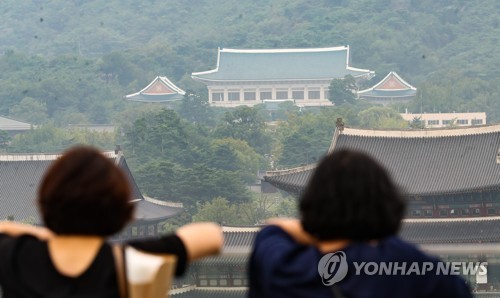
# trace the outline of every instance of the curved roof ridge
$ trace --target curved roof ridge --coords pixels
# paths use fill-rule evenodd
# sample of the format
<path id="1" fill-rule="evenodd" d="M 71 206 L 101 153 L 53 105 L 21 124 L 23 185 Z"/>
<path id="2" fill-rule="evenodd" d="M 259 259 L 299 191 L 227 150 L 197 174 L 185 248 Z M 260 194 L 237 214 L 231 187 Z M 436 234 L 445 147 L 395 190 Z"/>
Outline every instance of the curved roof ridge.
<path id="1" fill-rule="evenodd" d="M 473 126 L 469 127 L 449 128 L 421 129 L 380 130 L 374 129 L 353 128 L 345 127 L 341 134 L 353 136 L 375 137 L 404 138 L 415 138 L 438 137 L 444 137 L 465 136 L 500 132 L 500 124 L 493 124 L 491 125 Z"/>
<path id="2" fill-rule="evenodd" d="M 263 228 L 261 226 L 243 227 L 239 227 L 223 226 L 222 229 L 222 231 L 226 233 L 227 232 L 256 232 L 261 230 L 259 229 Z"/>
<path id="3" fill-rule="evenodd" d="M 490 221 L 488 220 L 495 221 L 500 220 L 500 216 L 492 216 L 490 217 L 473 217 L 451 218 L 433 218 L 411 219 L 405 219 L 404 218 L 403 223 L 421 223 L 440 222 L 467 222 L 486 221 Z"/>
<path id="4" fill-rule="evenodd" d="M 320 48 L 292 48 L 270 49 L 240 49 L 224 48 L 220 49 L 220 52 L 237 53 L 278 53 L 301 52 L 318 52 L 337 51 L 346 50 L 350 47 L 347 45 L 345 46 L 328 47 Z"/>
<path id="5" fill-rule="evenodd" d="M 22 154 L 4 154 L 0 155 L 0 161 L 51 161 L 55 160 L 61 156 L 63 154 L 45 153 L 24 153 Z M 103 155 L 109 158 L 114 158 L 118 155 L 113 151 L 106 151 L 101 153 L 103 154 Z"/>
<path id="6" fill-rule="evenodd" d="M 359 94 L 363 94 L 371 91 L 378 88 L 381 85 L 392 76 L 396 77 L 399 81 L 399 82 L 407 87 L 406 89 L 391 89 L 389 90 L 395 91 L 408 90 L 408 89 L 416 91 L 416 88 L 407 82 L 399 76 L 396 72 L 392 71 L 391 71 L 381 80 L 378 83 L 371 87 L 357 92 Z M 379 89 L 382 90 L 387 90 L 385 89 Z"/>
<path id="7" fill-rule="evenodd" d="M 267 171 L 266 170 L 265 176 L 279 176 L 284 175 L 301 172 L 303 171 L 310 170 L 316 168 L 317 164 L 315 162 L 314 164 L 310 164 L 302 166 L 291 168 L 281 170 Z"/>
<path id="8" fill-rule="evenodd" d="M 185 95 L 185 91 L 180 88 L 173 83 L 165 76 L 156 76 L 148 85 L 139 91 L 138 92 L 126 95 L 125 98 L 132 98 L 139 95 L 144 93 L 158 81 L 159 81 L 164 84 L 168 89 L 169 87 L 172 91 L 176 92 L 181 95 Z M 161 93 L 157 94 L 152 95 L 154 96 L 162 96 L 166 94 L 164 93 Z"/>

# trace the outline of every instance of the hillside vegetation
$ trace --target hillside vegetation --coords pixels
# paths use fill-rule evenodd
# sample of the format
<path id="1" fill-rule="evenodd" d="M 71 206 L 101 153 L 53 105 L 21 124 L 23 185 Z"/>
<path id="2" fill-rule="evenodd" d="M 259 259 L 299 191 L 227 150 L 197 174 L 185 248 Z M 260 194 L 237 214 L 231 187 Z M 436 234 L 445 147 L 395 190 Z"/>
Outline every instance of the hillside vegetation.
<path id="1" fill-rule="evenodd" d="M 46 104 L 48 117 L 54 116 L 50 101 L 63 99 L 56 91 L 43 93 L 43 89 L 58 89 L 61 94 L 73 97 L 85 96 L 86 99 L 68 99 L 66 104 L 90 122 L 111 121 L 97 111 L 113 111 L 113 105 L 110 101 L 141 88 L 157 74 L 167 75 L 184 88 L 204 91 L 203 87 L 193 82 L 189 77 L 191 72 L 215 68 L 217 47 L 251 48 L 322 47 L 350 44 L 353 66 L 375 70 L 378 75 L 368 84 L 373 83 L 393 69 L 422 91 L 423 110 L 428 112 L 467 111 L 487 111 L 491 121 L 500 121 L 500 111 L 495 102 L 499 97 L 498 76 L 496 72 L 500 63 L 499 39 L 500 35 L 500 2 L 493 0 L 474 1 L 458 0 L 435 1 L 429 0 L 363 0 L 357 1 L 329 0 L 307 1 L 302 0 L 250 1 L 227 0 L 135 1 L 128 0 L 116 1 L 23 1 L 5 0 L 0 3 L 2 18 L 0 25 L 0 52 L 4 53 L 0 63 L 2 71 L 0 78 L 0 113 L 8 114 L 12 106 L 29 97 Z M 73 106 L 84 100 L 94 101 L 95 96 L 100 101 L 85 108 Z M 102 79 L 104 74 L 113 79 L 114 86 L 105 85 Z M 410 105 L 411 110 L 420 110 L 422 104 Z M 68 86 L 70 80 L 78 80 L 78 86 Z"/>
<path id="2" fill-rule="evenodd" d="M 86 143 L 108 150 L 121 143 L 136 180 L 145 194 L 161 199 L 184 202 L 188 213 L 187 220 L 217 220 L 221 215 L 230 224 L 255 224 L 271 216 L 295 214 L 295 201 L 278 196 L 258 196 L 246 189 L 257 180 L 256 173 L 260 170 L 287 168 L 318 161 L 328 149 L 337 118 L 342 118 L 347 125 L 369 128 L 408 128 L 409 124 L 401 119 L 398 111 L 421 112 L 486 112 L 490 123 L 500 121 L 499 47 L 500 1 L 434 0 L 318 0 L 314 1 L 298 0 L 162 0 L 109 0 L 25 1 L 1 0 L 0 5 L 0 114 L 39 125 L 38 129 L 13 137 L 0 130 L 0 152 L 59 152 L 77 143 Z M 420 90 L 414 102 L 387 107 L 378 107 L 359 100 L 331 108 L 303 109 L 288 104 L 272 116 L 263 107 L 224 109 L 208 107 L 206 87 L 191 80 L 191 72 L 215 69 L 218 48 L 301 48 L 350 45 L 351 66 L 373 70 L 378 75 L 359 88 L 373 85 L 391 71 L 395 71 Z M 169 105 L 156 105 L 124 101 L 123 96 L 140 90 L 158 75 L 165 75 L 190 94 L 181 102 Z M 109 124 L 117 126 L 116 135 L 65 129 L 71 124 Z M 269 120 L 285 120 L 268 125 Z"/>

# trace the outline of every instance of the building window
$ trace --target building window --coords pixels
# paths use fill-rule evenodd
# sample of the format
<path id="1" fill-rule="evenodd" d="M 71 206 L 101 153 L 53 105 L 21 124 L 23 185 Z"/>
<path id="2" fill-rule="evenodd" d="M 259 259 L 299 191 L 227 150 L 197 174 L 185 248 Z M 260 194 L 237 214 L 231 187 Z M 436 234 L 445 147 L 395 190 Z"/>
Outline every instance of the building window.
<path id="1" fill-rule="evenodd" d="M 466 125 L 468 124 L 468 120 L 466 119 L 458 119 L 457 122 L 457 124 L 462 125 Z"/>
<path id="2" fill-rule="evenodd" d="M 266 91 L 261 91 L 260 94 L 260 100 L 272 99 L 272 92 L 269 90 L 264 90 Z"/>
<path id="3" fill-rule="evenodd" d="M 230 91 L 229 93 L 228 91 L 228 100 L 231 101 L 239 101 L 240 99 L 240 92 L 238 91 L 239 92 L 234 91 Z"/>
<path id="4" fill-rule="evenodd" d="M 428 120 L 427 123 L 429 125 L 439 125 L 439 120 Z"/>
<path id="5" fill-rule="evenodd" d="M 439 209 L 439 215 L 442 216 L 447 216 L 448 214 L 448 210 L 441 209 L 440 211 Z"/>
<path id="6" fill-rule="evenodd" d="M 412 216 L 416 217 L 420 217 L 421 215 L 421 210 L 412 210 L 411 213 Z"/>
<path id="7" fill-rule="evenodd" d="M 445 125 L 451 125 L 452 124 L 452 120 L 442 120 L 442 124 Z"/>
<path id="8" fill-rule="evenodd" d="M 217 92 L 212 92 L 212 101 L 224 101 L 224 93 L 221 91 L 215 91 Z"/>
<path id="9" fill-rule="evenodd" d="M 320 99 L 320 91 L 318 90 L 309 90 L 308 93 L 308 99 Z"/>
<path id="10" fill-rule="evenodd" d="M 304 91 L 302 90 L 295 90 L 297 91 L 292 91 L 292 98 L 296 100 L 303 100 L 304 98 Z"/>
<path id="11" fill-rule="evenodd" d="M 464 215 L 465 216 L 470 214 L 470 210 L 468 209 L 462 209 L 461 211 L 461 215 Z"/>
<path id="12" fill-rule="evenodd" d="M 252 91 L 245 91 L 244 94 L 244 99 L 245 101 L 249 101 L 256 100 L 256 92 Z"/>
<path id="13" fill-rule="evenodd" d="M 477 209 L 474 209 L 474 214 L 476 215 L 480 215 L 480 213 L 481 213 L 479 208 L 475 208 Z"/>
<path id="14" fill-rule="evenodd" d="M 325 90 L 324 93 L 324 98 L 328 100 L 330 96 L 330 94 L 329 90 Z"/>
<path id="15" fill-rule="evenodd" d="M 496 213 L 496 209 L 494 208 L 488 208 L 487 212 L 489 216 L 490 215 L 495 215 Z"/>
<path id="16" fill-rule="evenodd" d="M 279 91 L 276 91 L 276 99 L 287 99 L 289 98 L 288 93 L 288 91 L 284 91 L 283 90 Z"/>
<path id="17" fill-rule="evenodd" d="M 472 125 L 481 125 L 483 124 L 483 120 L 481 119 L 472 119 L 471 122 Z"/>
<path id="18" fill-rule="evenodd" d="M 424 216 L 426 217 L 430 217 L 434 215 L 433 214 L 432 210 L 425 210 L 424 212 Z"/>

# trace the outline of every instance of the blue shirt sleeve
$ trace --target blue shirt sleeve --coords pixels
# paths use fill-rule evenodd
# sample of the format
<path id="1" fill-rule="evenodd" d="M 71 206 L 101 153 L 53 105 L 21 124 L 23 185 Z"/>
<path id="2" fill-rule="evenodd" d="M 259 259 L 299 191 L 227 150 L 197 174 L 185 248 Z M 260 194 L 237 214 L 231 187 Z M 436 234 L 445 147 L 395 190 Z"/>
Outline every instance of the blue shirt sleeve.
<path id="1" fill-rule="evenodd" d="M 318 291 L 326 293 L 327 298 L 331 295 L 329 289 L 322 286 L 320 277 L 317 271 L 317 265 L 321 255 L 317 249 L 311 246 L 307 246 L 301 245 L 294 241 L 291 236 L 277 226 L 269 226 L 260 231 L 255 240 L 249 268 L 250 289 L 249 292 L 249 297 L 324 297 L 324 295 L 319 295 Z"/>

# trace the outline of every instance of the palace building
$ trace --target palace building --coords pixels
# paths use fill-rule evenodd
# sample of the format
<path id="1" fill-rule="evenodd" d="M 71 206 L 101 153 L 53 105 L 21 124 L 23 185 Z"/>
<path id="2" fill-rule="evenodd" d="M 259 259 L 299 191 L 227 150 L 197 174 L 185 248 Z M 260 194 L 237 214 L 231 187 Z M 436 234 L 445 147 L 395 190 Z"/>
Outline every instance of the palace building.
<path id="1" fill-rule="evenodd" d="M 396 182 L 407 195 L 408 203 L 408 218 L 444 218 L 494 216 L 500 215 L 500 125 L 479 126 L 439 129 L 411 130 L 381 130 L 359 129 L 344 127 L 340 122 L 337 126 L 328 152 L 346 148 L 363 151 L 372 156 L 386 167 Z M 302 192 L 316 165 L 312 164 L 301 167 L 278 171 L 267 172 L 264 180 L 279 188 L 297 196 Z"/>
<path id="2" fill-rule="evenodd" d="M 216 69 L 192 73 L 192 78 L 206 85 L 208 89 L 209 102 L 212 106 L 225 107 L 233 107 L 243 105 L 252 106 L 261 103 L 265 100 L 293 100 L 297 106 L 328 106 L 333 104 L 328 100 L 329 94 L 328 89 L 332 79 L 340 79 L 350 74 L 358 80 L 371 78 L 375 72 L 365 69 L 350 67 L 350 50 L 348 45 L 339 47 L 298 49 L 262 49 L 258 50 L 242 49 L 219 49 Z"/>
<path id="3" fill-rule="evenodd" d="M 12 154 L 8 155 L 0 155 L 0 220 L 11 220 L 20 221 L 37 225 L 43 224 L 38 212 L 36 204 L 36 198 L 39 184 L 43 176 L 53 161 L 57 159 L 60 155 L 50 154 L 41 154 L 17 155 Z M 124 156 L 120 150 L 103 153 L 109 158 L 115 162 L 125 173 L 132 187 L 132 201 L 136 206 L 135 220 L 115 239 L 127 239 L 159 234 L 162 229 L 158 225 L 165 220 L 178 214 L 183 210 L 183 206 L 178 203 L 170 203 L 151 198 L 146 197 L 142 195 L 131 173 Z"/>
<path id="4" fill-rule="evenodd" d="M 130 94 L 125 96 L 125 99 L 132 101 L 147 102 L 153 103 L 164 102 L 168 102 L 173 101 L 182 100 L 184 95 L 185 95 L 185 91 L 181 89 L 171 82 L 167 77 L 163 76 L 157 76 L 154 80 L 143 89 L 136 93 Z"/>
<path id="5" fill-rule="evenodd" d="M 404 80 L 395 72 L 391 72 L 386 76 L 379 82 L 372 87 L 367 89 L 363 90 L 357 92 L 359 98 L 367 100 L 374 103 L 387 104 L 399 102 L 406 102 L 411 100 L 415 98 L 417 93 L 417 89 L 413 86 L 408 83 Z"/>
<path id="6" fill-rule="evenodd" d="M 476 275 L 463 276 L 477 293 L 475 297 L 492 297 L 491 293 L 500 294 L 500 216 L 486 218 L 482 217 L 465 219 L 461 218 L 453 219 L 407 219 L 403 221 L 401 230 L 399 234 L 402 238 L 419 246 L 428 253 L 439 256 L 445 261 L 475 262 L 479 260 L 488 262 L 488 269 L 487 278 L 479 281 Z M 192 264 L 183 278 L 174 281 L 174 287 L 170 292 L 170 297 L 177 298 L 203 298 L 213 297 L 240 298 L 248 296 L 248 264 L 254 240 L 261 227 L 223 227 L 224 239 L 224 247 L 221 255 L 203 259 Z"/>
<path id="7" fill-rule="evenodd" d="M 487 262 L 487 274 L 471 273 L 462 275 L 474 292 L 474 297 L 500 297 L 500 125 L 481 126 L 451 129 L 405 130 L 374 130 L 347 128 L 339 118 L 329 152 L 345 148 L 363 151 L 373 156 L 387 168 L 398 185 L 407 192 L 408 213 L 399 232 L 400 237 L 418 246 L 427 253 L 438 256 L 446 262 Z M 246 273 L 254 240 L 261 227 L 223 227 L 225 243 L 222 254 L 195 262 L 189 269 L 185 277 L 175 281 L 169 296 L 176 298 L 209 297 L 225 297 L 229 298 L 244 297 L 248 295 L 248 278 Z M 296 196 L 302 192 L 316 165 L 312 164 L 292 169 L 267 172 L 263 180 Z"/>

